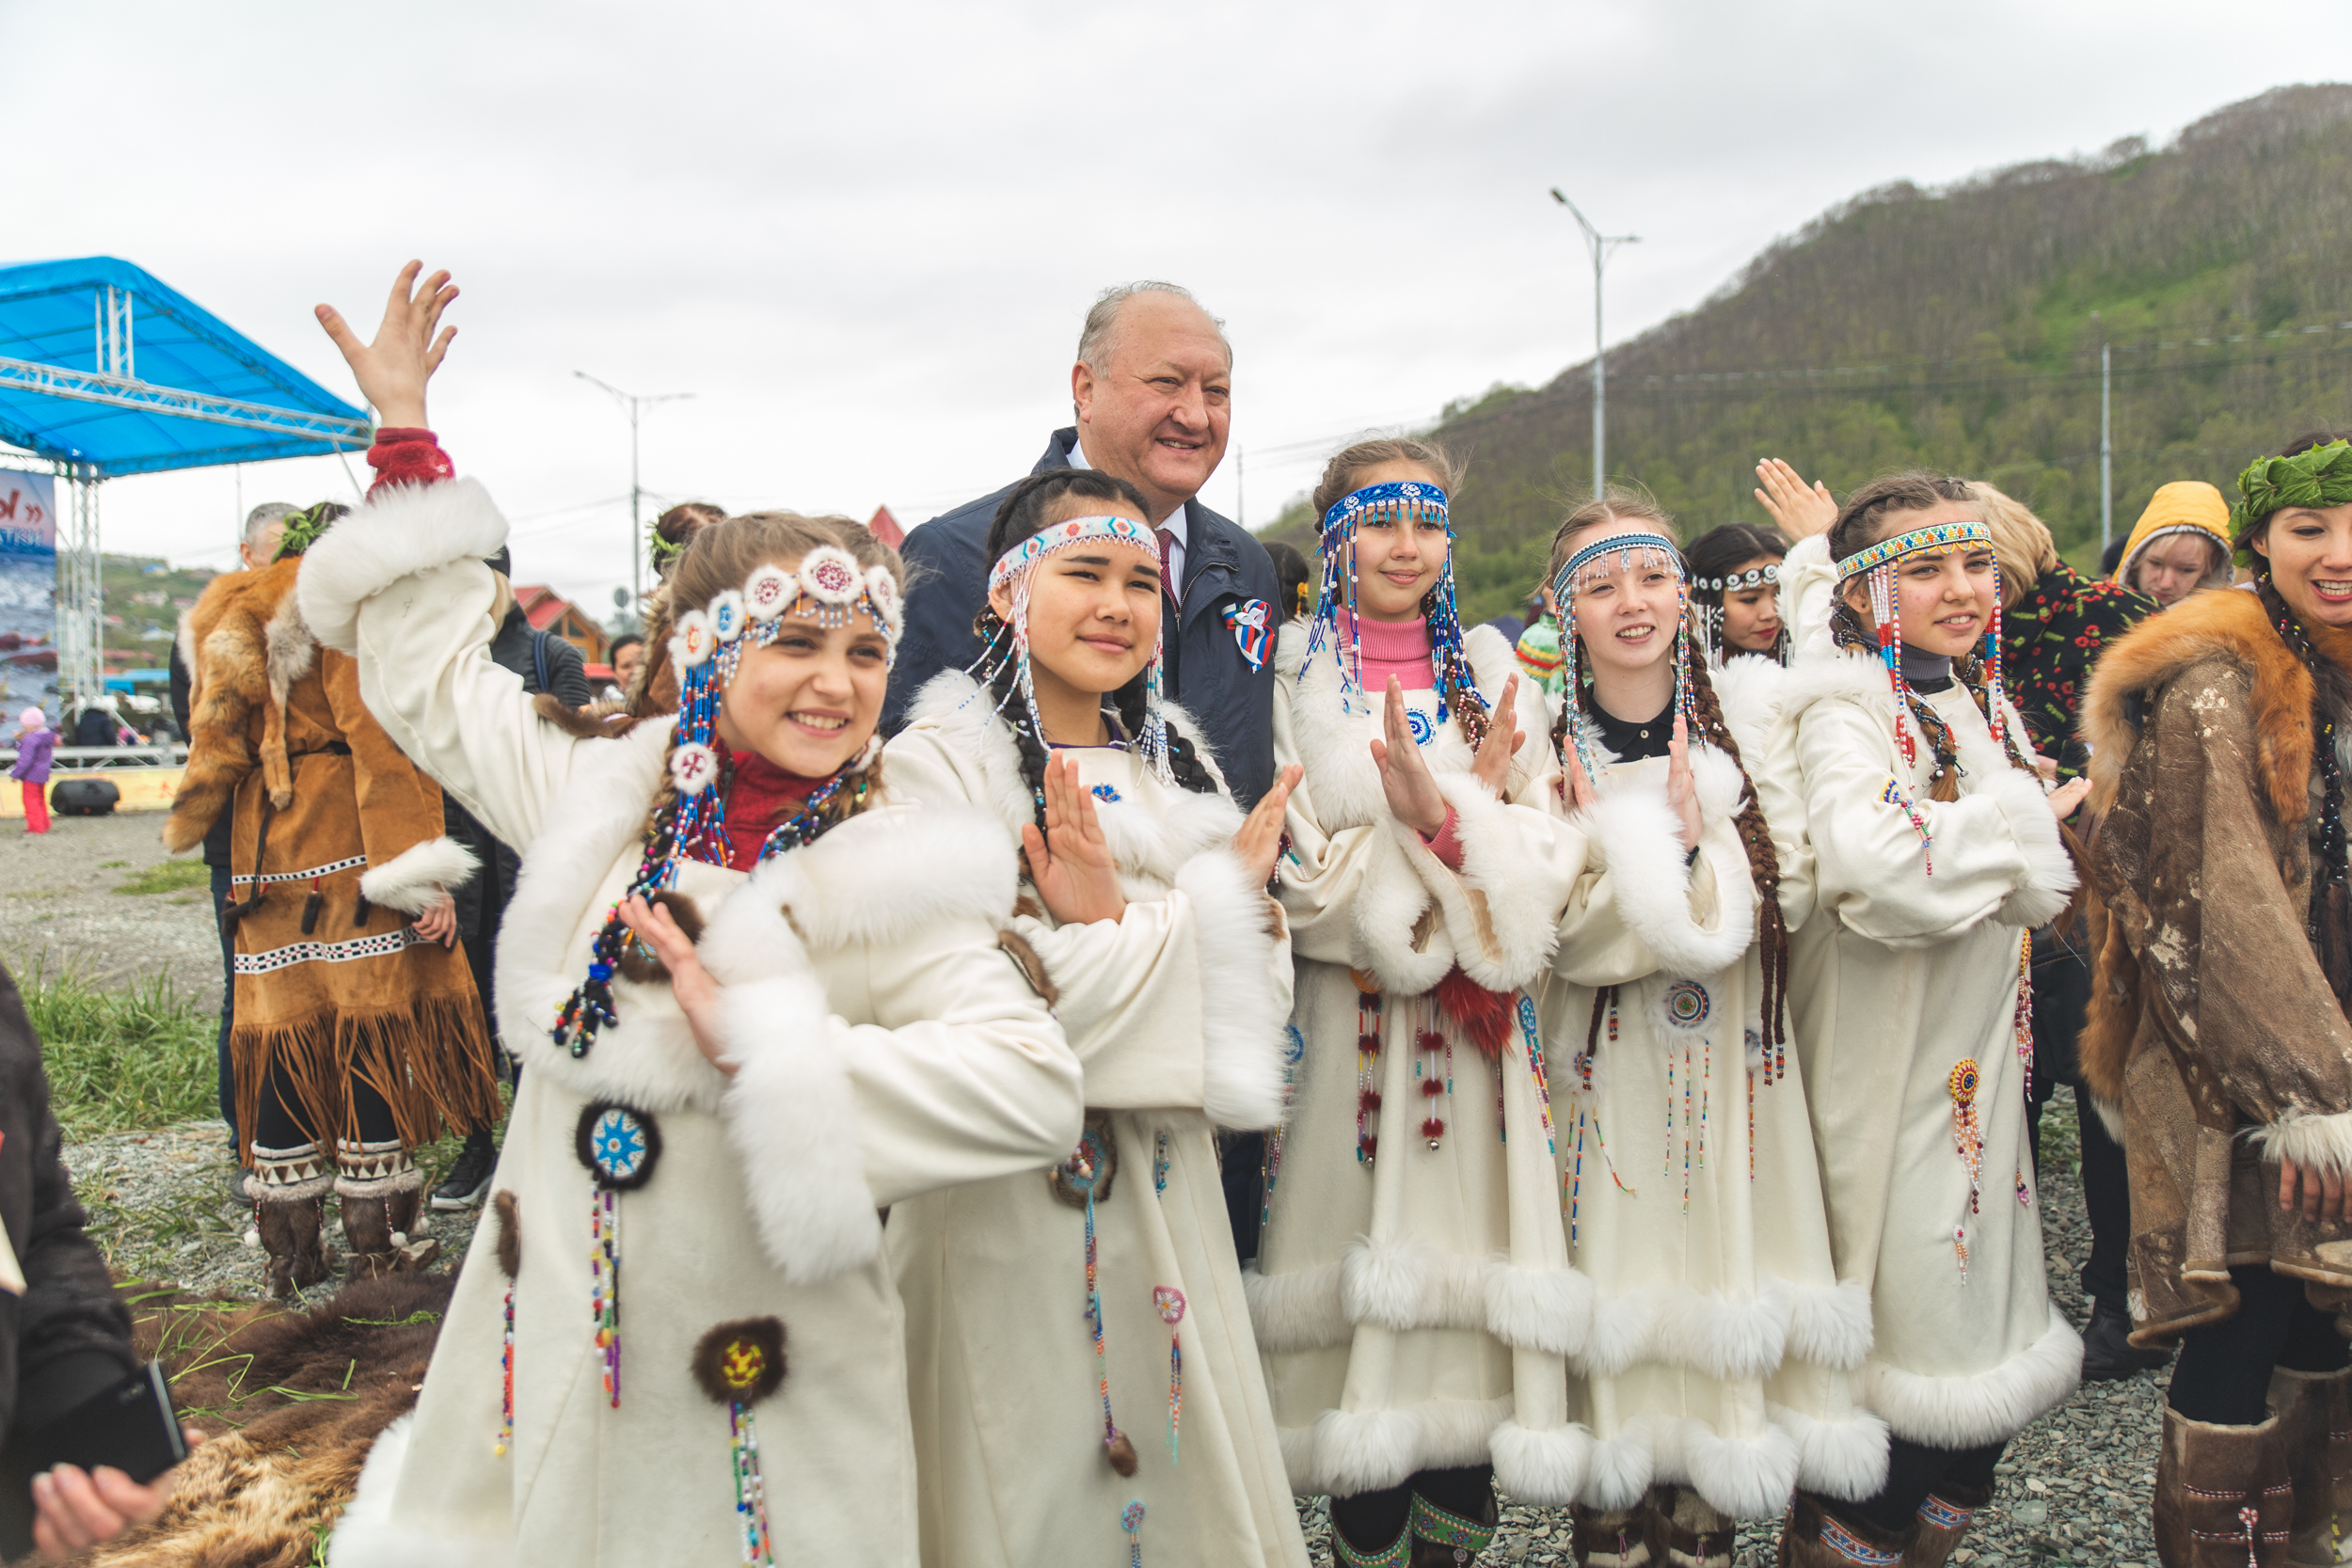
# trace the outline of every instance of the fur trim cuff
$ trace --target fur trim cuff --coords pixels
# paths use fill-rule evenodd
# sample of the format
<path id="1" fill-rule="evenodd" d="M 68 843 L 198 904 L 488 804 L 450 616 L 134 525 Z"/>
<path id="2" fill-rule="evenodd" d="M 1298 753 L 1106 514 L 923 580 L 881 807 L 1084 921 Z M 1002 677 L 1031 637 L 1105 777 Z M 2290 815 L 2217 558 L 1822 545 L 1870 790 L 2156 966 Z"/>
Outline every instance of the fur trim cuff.
<path id="1" fill-rule="evenodd" d="M 1998 916 L 2003 922 L 2029 928 L 2047 923 L 2067 908 L 2079 879 L 2062 841 L 2058 821 L 2038 781 L 2012 767 L 1988 747 L 1979 752 L 1973 747 L 1966 764 L 1981 782 L 1980 792 L 1995 803 L 2027 863 L 2025 879 L 2003 904 Z"/>
<path id="2" fill-rule="evenodd" d="M 1798 1449 L 1797 1486 L 1819 1495 L 1848 1501 L 1860 1501 L 1876 1496 L 1884 1486 L 1888 1469 L 1889 1433 L 1885 1421 L 1867 1412 L 1857 1411 L 1851 1418 L 1839 1421 L 1821 1421 L 1788 1407 L 1775 1404 L 1768 1406 L 1768 1417 L 1789 1433 Z"/>
<path id="3" fill-rule="evenodd" d="M 1515 1419 L 1503 1422 L 1490 1436 L 1492 1462 L 1498 1481 L 1516 1502 L 1560 1508 L 1579 1501 L 1584 1490 L 1595 1443 L 1587 1428 L 1579 1423 L 1540 1432 L 1526 1427 Z"/>
<path id="4" fill-rule="evenodd" d="M 2298 1164 L 2317 1168 L 2324 1175 L 2340 1175 L 2352 1166 L 2352 1113 L 2312 1114 L 2291 1108 L 2273 1123 L 2252 1129 L 2247 1136 L 2260 1148 L 2265 1161 L 2294 1160 Z"/>
<path id="5" fill-rule="evenodd" d="M 1415 875 L 1443 912 L 1454 959 L 1467 976 L 1487 989 L 1506 992 L 1533 984 L 1549 959 L 1558 941 L 1557 923 L 1568 889 L 1548 875 L 1551 862 L 1512 818 L 1512 810 L 1467 771 L 1432 772 L 1437 787 L 1453 810 L 1454 833 L 1461 849 L 1459 875 L 1439 861 L 1415 830 L 1391 816 L 1391 833 Z"/>
<path id="6" fill-rule="evenodd" d="M 2125 1139 L 2125 1124 L 2121 1104 L 2078 1086 L 2078 1098 L 2087 1098 L 2091 1105 L 2109 1138 L 2121 1148 Z"/>
<path id="7" fill-rule="evenodd" d="M 1755 918 L 1742 879 L 1733 897 L 1718 897 L 1714 927 L 1702 927 L 1691 911 L 1692 874 L 1680 838 L 1680 825 L 1661 794 L 1637 787 L 1607 794 L 1581 816 L 1581 826 L 1597 846 L 1610 869 L 1613 896 L 1629 926 L 1672 975 L 1693 977 L 1716 974 L 1741 958 L 1755 939 Z"/>
<path id="8" fill-rule="evenodd" d="M 1353 1330 L 1343 1305 L 1340 1265 L 1337 1261 L 1268 1277 L 1253 1268 L 1243 1271 L 1242 1281 L 1257 1348 L 1264 1354 L 1296 1354 L 1332 1348 L 1347 1342 Z"/>
<path id="9" fill-rule="evenodd" d="M 431 485 L 389 487 L 328 532 L 303 556 L 297 589 L 303 615 L 321 642 L 347 653 L 357 652 L 357 624 L 361 605 L 402 578 L 457 561 L 480 561 L 495 555 L 506 543 L 507 524 L 479 480 L 464 479 Z"/>
<path id="10" fill-rule="evenodd" d="M 2053 1306 L 2046 1331 L 2031 1344 L 1985 1372 L 1947 1376 L 1915 1373 L 1875 1361 L 1866 1369 L 1867 1405 L 1884 1418 L 1892 1433 L 1913 1441 L 1948 1449 L 1971 1448 L 2010 1438 L 2071 1394 L 2079 1380 L 2082 1352 L 2079 1336 Z"/>
<path id="11" fill-rule="evenodd" d="M 1178 869 L 1174 887 L 1190 900 L 1194 912 L 1203 1001 L 1204 1112 L 1219 1126 L 1245 1130 L 1270 1127 L 1281 1119 L 1288 999 L 1279 994 L 1274 966 L 1287 961 L 1271 931 L 1266 897 L 1230 849 L 1219 848 L 1193 857 Z"/>
<path id="12" fill-rule="evenodd" d="M 727 987 L 722 1006 L 724 1031 L 738 1072 L 722 1100 L 721 1112 L 766 1250 L 788 1282 L 805 1287 L 869 1263 L 877 1255 L 882 1236 L 879 1217 L 864 1171 L 856 1107 L 846 1069 L 834 1057 L 836 1042 L 827 999 L 813 975 L 770 977 Z"/>
<path id="13" fill-rule="evenodd" d="M 386 863 L 368 869 L 360 878 L 359 892 L 370 903 L 413 915 L 424 913 L 442 895 L 466 883 L 479 867 L 479 861 L 466 847 L 452 838 L 442 837 L 416 843 Z"/>
<path id="14" fill-rule="evenodd" d="M 1294 1492 L 1305 1495 L 1348 1495 L 1395 1486 L 1419 1469 L 1454 1467 L 1490 1462 L 1490 1435 L 1512 1416 L 1513 1401 L 1508 1395 L 1490 1401 L 1438 1400 L 1393 1409 L 1367 1412 L 1327 1410 L 1317 1418 L 1306 1453 L 1298 1457 L 1285 1433 L 1285 1460 L 1305 1457 L 1306 1474 L 1293 1463 L 1290 1478 Z"/>

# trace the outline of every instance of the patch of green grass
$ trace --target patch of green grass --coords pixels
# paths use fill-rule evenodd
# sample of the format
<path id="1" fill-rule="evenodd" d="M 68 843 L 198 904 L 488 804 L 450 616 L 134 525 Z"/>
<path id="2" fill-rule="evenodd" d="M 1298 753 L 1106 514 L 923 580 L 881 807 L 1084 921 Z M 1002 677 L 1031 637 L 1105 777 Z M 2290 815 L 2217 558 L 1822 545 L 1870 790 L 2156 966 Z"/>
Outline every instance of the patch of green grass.
<path id="1" fill-rule="evenodd" d="M 130 863 L 127 860 L 113 860 L 100 863 L 99 869 L 112 869 L 127 867 Z"/>
<path id="2" fill-rule="evenodd" d="M 38 963 L 16 974 L 30 1021 L 41 1039 L 56 1114 L 69 1136 L 153 1128 L 215 1114 L 217 1015 L 161 974 L 119 990 L 102 988 L 70 968 L 53 975 Z"/>
<path id="3" fill-rule="evenodd" d="M 143 895 L 178 892 L 193 888 L 209 886 L 211 871 L 200 858 L 167 860 L 146 868 L 114 889 L 119 894 Z"/>

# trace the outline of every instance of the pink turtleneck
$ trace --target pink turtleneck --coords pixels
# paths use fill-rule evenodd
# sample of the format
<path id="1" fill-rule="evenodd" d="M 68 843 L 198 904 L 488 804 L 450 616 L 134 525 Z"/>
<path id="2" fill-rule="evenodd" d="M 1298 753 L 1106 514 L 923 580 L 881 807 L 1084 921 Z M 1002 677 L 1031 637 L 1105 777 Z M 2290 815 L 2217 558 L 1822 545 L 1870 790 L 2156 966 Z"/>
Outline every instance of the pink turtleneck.
<path id="1" fill-rule="evenodd" d="M 1343 639 L 1353 631 L 1360 636 L 1359 652 L 1363 690 L 1374 695 L 1384 691 L 1391 674 L 1406 691 L 1435 689 L 1436 681 L 1425 616 L 1404 622 L 1385 622 L 1357 618 L 1343 609 L 1339 632 Z"/>
<path id="2" fill-rule="evenodd" d="M 1343 639 L 1354 631 L 1360 635 L 1359 657 L 1363 690 L 1376 698 L 1385 691 L 1391 675 L 1406 691 L 1434 689 L 1437 684 L 1425 616 L 1404 622 L 1361 621 L 1342 609 L 1338 630 Z M 1459 870 L 1463 852 L 1456 834 L 1456 813 L 1449 803 L 1441 828 L 1435 836 L 1422 835 L 1422 841 L 1449 869 Z"/>

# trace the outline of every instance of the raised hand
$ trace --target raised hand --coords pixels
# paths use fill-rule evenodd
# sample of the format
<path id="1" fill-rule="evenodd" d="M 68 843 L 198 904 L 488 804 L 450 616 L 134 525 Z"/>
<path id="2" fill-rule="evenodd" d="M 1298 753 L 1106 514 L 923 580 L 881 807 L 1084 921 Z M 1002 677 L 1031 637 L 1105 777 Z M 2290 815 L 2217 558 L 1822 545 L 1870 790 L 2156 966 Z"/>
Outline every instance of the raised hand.
<path id="1" fill-rule="evenodd" d="M 1023 839 L 1032 883 L 1056 921 L 1065 925 L 1120 920 L 1127 906 L 1114 860 L 1092 799 L 1078 782 L 1078 764 L 1074 758 L 1049 757 L 1042 773 L 1047 825 L 1041 833 L 1034 825 L 1024 825 Z"/>
<path id="2" fill-rule="evenodd" d="M 1519 676 L 1515 673 L 1508 676 L 1492 714 L 1486 737 L 1482 742 L 1473 761 L 1472 773 L 1493 795 L 1502 796 L 1512 759 L 1524 741 L 1526 733 L 1517 727 L 1516 693 Z"/>
<path id="3" fill-rule="evenodd" d="M 1597 803 L 1597 790 L 1582 768 L 1579 754 L 1571 743 L 1565 750 L 1564 771 L 1554 780 L 1554 788 L 1565 807 L 1572 813 L 1589 811 Z"/>
<path id="4" fill-rule="evenodd" d="M 1700 842 L 1702 825 L 1692 772 L 1690 766 L 1686 719 L 1677 711 L 1670 745 L 1670 767 L 1667 784 L 1668 803 L 1678 818 L 1681 842 L 1686 850 L 1694 849 Z"/>
<path id="5" fill-rule="evenodd" d="M 2050 792 L 2046 799 L 2056 816 L 2062 821 L 2069 817 L 2089 795 L 2092 782 L 2087 777 L 2078 777 Z"/>
<path id="6" fill-rule="evenodd" d="M 632 895 L 622 902 L 621 912 L 634 938 L 653 951 L 669 974 L 674 993 L 704 1057 L 723 1072 L 732 1077 L 737 1069 L 726 1054 L 718 1017 L 721 987 L 702 963 L 694 942 L 680 928 L 666 907 L 649 903 L 643 895 Z"/>
<path id="7" fill-rule="evenodd" d="M 1420 744 L 1411 733 L 1401 684 L 1394 675 L 1390 676 L 1385 699 L 1384 724 L 1386 738 L 1370 740 L 1371 754 L 1378 770 L 1387 802 L 1395 816 L 1428 839 L 1436 837 L 1444 825 L 1447 805 L 1421 755 Z"/>
<path id="8" fill-rule="evenodd" d="M 316 317 L 349 364 L 364 398 L 374 406 L 384 426 L 395 428 L 425 427 L 425 388 L 448 351 L 457 329 L 453 325 L 437 330 L 443 311 L 459 294 L 447 271 L 438 271 L 417 285 L 422 262 L 411 260 L 397 275 L 374 342 L 363 344 L 338 310 L 324 303 L 315 308 Z"/>
<path id="9" fill-rule="evenodd" d="M 1303 768 L 1295 763 L 1282 768 L 1272 787 L 1263 796 L 1232 840 L 1232 847 L 1256 885 L 1269 881 L 1279 849 L 1288 798 L 1303 775 Z"/>
<path id="10" fill-rule="evenodd" d="M 2341 1173 L 2286 1159 L 2280 1161 L 2280 1178 L 2279 1199 L 2280 1211 L 2291 1212 L 2300 1206 L 2306 1221 L 2332 1223 L 2352 1218 L 2352 1184 L 2347 1184 Z"/>
<path id="11" fill-rule="evenodd" d="M 1818 480 L 1808 488 L 1793 467 L 1781 459 L 1770 458 L 1759 461 L 1756 468 L 1761 486 L 1753 493 L 1791 543 L 1828 531 L 1836 519 L 1838 508 L 1826 486 Z"/>

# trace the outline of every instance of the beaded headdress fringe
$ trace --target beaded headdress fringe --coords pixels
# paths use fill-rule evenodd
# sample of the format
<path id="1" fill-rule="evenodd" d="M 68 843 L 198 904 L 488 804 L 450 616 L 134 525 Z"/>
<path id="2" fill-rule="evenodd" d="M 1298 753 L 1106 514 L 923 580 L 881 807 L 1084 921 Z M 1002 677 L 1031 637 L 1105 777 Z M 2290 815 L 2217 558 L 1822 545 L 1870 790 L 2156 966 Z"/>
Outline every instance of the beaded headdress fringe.
<path id="1" fill-rule="evenodd" d="M 1690 674 L 1690 585 L 1678 547 L 1663 534 L 1644 531 L 1611 535 L 1584 546 L 1570 556 L 1550 584 L 1556 607 L 1562 659 L 1562 692 L 1572 718 L 1568 729 L 1576 757 L 1588 781 L 1597 784 L 1600 775 L 1594 745 L 1596 728 L 1582 720 L 1581 697 L 1580 646 L 1575 625 L 1575 598 L 1583 578 L 1597 563 L 1605 573 L 1613 556 L 1617 571 L 1654 567 L 1669 572 L 1677 581 L 1674 710 L 1693 734 L 1699 729 L 1694 692 Z"/>
<path id="2" fill-rule="evenodd" d="M 1339 669 L 1343 712 L 1352 714 L 1376 711 L 1362 683 L 1356 555 L 1352 546 L 1361 526 L 1368 520 L 1393 527 L 1435 521 L 1445 529 L 1448 554 L 1438 578 L 1425 599 L 1428 637 L 1438 698 L 1437 723 L 1443 724 L 1451 715 L 1445 694 L 1450 689 L 1474 692 L 1477 687 L 1464 645 L 1465 634 L 1459 616 L 1448 498 L 1441 486 L 1419 482 L 1392 482 L 1359 488 L 1334 503 L 1324 515 L 1318 546 L 1323 578 L 1299 679 L 1319 650 L 1329 645 Z M 1338 618 L 1343 608 L 1349 611 L 1349 635 L 1341 637 Z"/>

